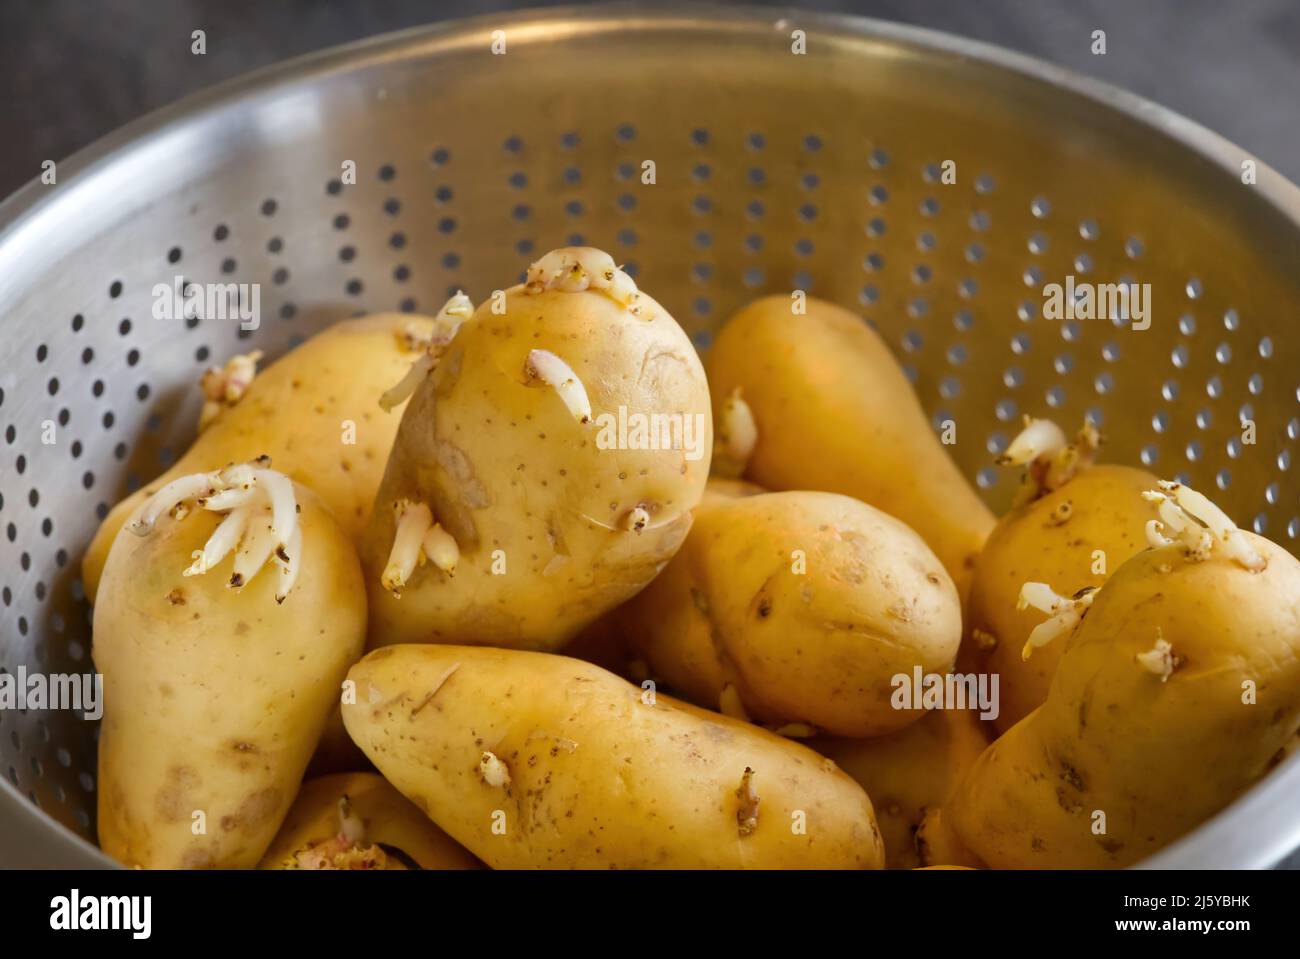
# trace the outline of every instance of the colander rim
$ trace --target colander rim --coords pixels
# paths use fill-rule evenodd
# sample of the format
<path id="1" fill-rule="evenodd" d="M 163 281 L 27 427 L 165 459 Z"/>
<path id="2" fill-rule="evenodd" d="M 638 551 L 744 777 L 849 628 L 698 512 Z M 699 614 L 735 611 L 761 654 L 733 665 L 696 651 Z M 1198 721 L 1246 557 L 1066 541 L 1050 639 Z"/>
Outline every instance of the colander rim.
<path id="1" fill-rule="evenodd" d="M 783 22 L 838 41 L 873 40 L 910 48 L 919 53 L 965 59 L 1086 100 L 1159 133 L 1237 178 L 1242 157 L 1256 161 L 1256 197 L 1275 208 L 1300 232 L 1300 188 L 1256 155 L 1182 114 L 1095 77 L 1008 48 L 925 27 L 850 14 L 743 5 L 665 3 L 652 9 L 632 1 L 589 7 L 566 6 L 483 14 L 391 31 L 270 64 L 190 94 L 127 123 L 58 162 L 60 181 L 72 189 L 51 191 L 37 176 L 0 203 L 0 248 L 23 239 L 23 231 L 59 203 L 75 202 L 74 191 L 91 189 L 99 172 L 129 160 L 182 123 L 197 123 L 246 104 L 248 98 L 268 97 L 335 72 L 444 53 L 479 42 L 487 24 L 493 29 L 569 25 L 568 37 L 641 29 L 669 30 L 690 27 L 753 35 Z M 1255 787 L 1181 839 L 1138 864 L 1138 868 L 1204 868 L 1207 862 L 1234 868 L 1263 868 L 1273 865 L 1300 846 L 1300 815 L 1288 815 L 1286 796 L 1300 791 L 1300 756 L 1294 756 Z M 23 836 L 48 830 L 58 841 L 34 866 L 120 867 L 92 844 L 37 808 L 6 780 L 0 778 L 0 820 L 20 826 Z M 547 42 L 525 36 L 514 42 Z M 13 847 L 33 849 L 18 839 Z"/>

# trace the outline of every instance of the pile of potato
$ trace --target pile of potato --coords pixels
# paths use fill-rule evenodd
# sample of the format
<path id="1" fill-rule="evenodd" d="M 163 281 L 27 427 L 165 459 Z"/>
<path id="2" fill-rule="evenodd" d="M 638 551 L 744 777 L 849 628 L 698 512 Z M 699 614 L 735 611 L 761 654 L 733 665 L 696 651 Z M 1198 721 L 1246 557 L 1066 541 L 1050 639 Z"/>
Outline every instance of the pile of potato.
<path id="1" fill-rule="evenodd" d="M 1202 494 L 1135 469 L 1094 463 L 1101 437 L 1088 425 L 1073 439 L 1047 420 L 1031 420 L 1001 458 L 1025 477 L 1013 510 L 995 519 L 950 460 L 885 344 L 853 313 L 800 295 L 759 299 L 723 328 L 705 366 L 677 322 L 603 252 L 571 247 L 541 257 L 523 282 L 474 307 L 458 295 L 434 317 L 387 314 L 339 323 L 256 374 L 256 355 L 237 357 L 205 376 L 202 431 L 176 465 L 110 512 L 82 562 L 106 699 L 99 751 L 98 832 L 104 850 L 127 866 L 151 868 L 639 868 L 1120 867 L 1143 859 L 1225 806 L 1294 748 L 1300 723 L 1300 564 L 1281 547 L 1237 527 Z M 899 694 L 921 677 L 997 679 L 993 709 Z"/>

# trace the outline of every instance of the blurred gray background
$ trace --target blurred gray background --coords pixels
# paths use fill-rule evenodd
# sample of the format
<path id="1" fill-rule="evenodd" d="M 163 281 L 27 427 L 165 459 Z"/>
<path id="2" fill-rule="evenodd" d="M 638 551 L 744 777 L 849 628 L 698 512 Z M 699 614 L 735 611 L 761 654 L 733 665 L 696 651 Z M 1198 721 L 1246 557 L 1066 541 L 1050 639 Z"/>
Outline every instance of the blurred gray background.
<path id="1" fill-rule="evenodd" d="M 439 19 L 548 4 L 471 0 L 83 0 L 0 0 L 0 198 L 38 174 L 42 160 L 60 160 L 129 120 L 190 93 L 249 70 L 322 47 Z M 1300 0 L 982 0 L 815 0 L 765 5 L 849 12 L 912 23 L 980 39 L 1048 59 L 1129 89 L 1186 114 L 1241 145 L 1294 180 L 1300 181 L 1300 130 L 1296 97 L 1300 90 Z M 190 55 L 190 32 L 205 29 L 209 48 L 203 57 Z M 1104 57 L 1089 53 L 1091 30 L 1107 31 L 1108 51 Z"/>

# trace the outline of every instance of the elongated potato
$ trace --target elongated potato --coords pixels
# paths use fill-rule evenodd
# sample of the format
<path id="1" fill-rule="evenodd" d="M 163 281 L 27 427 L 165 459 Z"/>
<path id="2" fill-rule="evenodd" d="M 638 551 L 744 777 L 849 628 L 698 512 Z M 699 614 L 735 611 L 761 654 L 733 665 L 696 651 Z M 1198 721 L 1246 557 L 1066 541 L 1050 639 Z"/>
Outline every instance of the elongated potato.
<path id="1" fill-rule="evenodd" d="M 556 655 L 481 647 L 407 645 L 376 649 L 351 670 L 357 702 L 343 706 L 347 729 L 392 785 L 483 861 L 496 868 L 879 868 L 884 854 L 869 798 L 855 783 L 822 756 L 761 729 L 654 695 L 590 664 Z"/>
<path id="2" fill-rule="evenodd" d="M 895 707 L 895 676 L 947 672 L 953 666 L 962 634 L 960 602 L 948 574 L 921 538 L 893 517 L 849 497 L 823 492 L 790 491 L 737 497 L 714 494 L 697 507 L 695 525 L 682 550 L 656 580 L 620 610 L 619 619 L 631 646 L 648 664 L 650 673 L 693 702 L 734 714 L 733 699 L 749 717 L 778 726 L 798 722 L 842 736 L 875 736 L 893 732 L 922 718 L 923 711 Z"/>
<path id="3" fill-rule="evenodd" d="M 649 582 L 681 545 L 707 479 L 712 443 L 707 383 L 694 348 L 675 320 L 597 250 L 557 250 L 533 264 L 528 282 L 484 303 L 459 332 L 434 370 L 415 387 L 389 461 L 362 552 L 369 587 L 372 642 L 442 642 L 554 649 Z"/>
<path id="4" fill-rule="evenodd" d="M 260 865 L 261 869 L 435 870 L 480 868 L 482 864 L 443 832 L 381 777 L 373 773 L 346 773 L 306 781 Z"/>
<path id="5" fill-rule="evenodd" d="M 920 857 L 915 834 L 927 811 L 941 807 L 957 783 L 989 744 L 988 724 L 970 710 L 933 710 L 917 723 L 891 735 L 873 738 L 816 738 L 806 745 L 835 762 L 870 795 L 884 841 L 888 868 L 913 868 L 930 864 Z"/>
<path id="6" fill-rule="evenodd" d="M 721 436 L 736 418 L 725 408 L 739 396 L 758 428 L 744 477 L 772 490 L 809 489 L 840 493 L 857 498 L 900 519 L 918 533 L 941 560 L 964 599 L 975 559 L 995 519 L 942 448 L 906 379 L 885 344 L 858 316 L 831 303 L 808 298 L 806 315 L 793 315 L 789 296 L 769 296 L 751 303 L 728 321 L 709 354 L 707 368 Z"/>
<path id="7" fill-rule="evenodd" d="M 354 547 L 316 495 L 267 469 L 257 469 L 258 483 L 270 491 L 271 505 L 258 498 L 221 515 L 211 510 L 219 498 L 241 498 L 250 487 L 217 483 L 220 474 L 201 475 L 187 490 L 169 486 L 141 506 L 113 541 L 94 612 L 93 658 L 104 679 L 104 713 L 99 747 L 98 834 L 104 851 L 126 865 L 150 868 L 242 868 L 257 865 L 290 806 L 329 713 L 339 700 L 342 680 L 364 646 L 364 589 Z M 172 502 L 193 513 L 180 521 L 167 515 Z"/>
<path id="8" fill-rule="evenodd" d="M 356 540 L 364 529 L 399 422 L 398 413 L 385 414 L 377 404 L 383 391 L 400 380 L 416 355 L 408 340 L 430 336 L 435 324 L 431 318 L 406 314 L 380 314 L 334 324 L 269 366 L 247 384 L 239 401 L 220 409 L 199 434 L 190 448 L 163 474 L 116 505 L 106 517 L 83 558 L 83 579 L 88 599 L 95 601 L 103 565 L 117 532 L 142 502 L 177 477 L 267 455 L 280 470 L 318 494 L 347 534 Z"/>
<path id="9" fill-rule="evenodd" d="M 1081 612 L 1082 620 L 1065 639 L 1065 648 L 1044 704 L 991 745 L 958 787 L 944 812 L 959 840 L 993 868 L 1115 868 L 1135 863 L 1176 839 L 1224 807 L 1273 768 L 1300 725 L 1300 562 L 1272 542 L 1232 527 L 1204 498 L 1175 484 L 1164 484 L 1153 538 L 1172 532 L 1175 542 L 1138 553 L 1116 570 Z"/>
<path id="10" fill-rule="evenodd" d="M 1145 527 L 1153 513 L 1141 496 L 1143 491 L 1157 488 L 1158 478 L 1144 470 L 1115 465 L 1080 465 L 1051 489 L 1041 488 L 999 520 L 977 560 L 968 607 L 969 667 L 1000 675 L 1001 709 L 995 723 L 1002 732 L 1012 727 L 1044 701 L 1065 644 L 1056 643 L 1043 647 L 1027 658 L 1021 655 L 1032 631 L 1044 619 L 1041 612 L 1018 602 L 1021 589 L 1026 582 L 1050 583 L 1061 595 L 1072 596 L 1083 589 L 1099 587 L 1125 560 L 1146 547 Z"/>

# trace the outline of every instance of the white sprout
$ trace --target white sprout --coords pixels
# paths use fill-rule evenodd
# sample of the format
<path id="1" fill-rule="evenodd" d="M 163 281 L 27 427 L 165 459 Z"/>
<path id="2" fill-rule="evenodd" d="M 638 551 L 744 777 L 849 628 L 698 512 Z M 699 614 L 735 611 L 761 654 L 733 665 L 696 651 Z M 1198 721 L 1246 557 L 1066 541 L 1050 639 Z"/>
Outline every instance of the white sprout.
<path id="1" fill-rule="evenodd" d="M 498 757 L 490 751 L 484 751 L 481 756 L 479 764 L 479 771 L 485 783 L 492 787 L 509 786 L 511 779 L 508 766 Z"/>
<path id="2" fill-rule="evenodd" d="M 194 562 L 183 572 L 184 576 L 202 575 L 218 564 L 233 550 L 237 547 L 245 532 L 252 513 L 252 505 L 243 503 L 231 510 L 221 521 L 201 550 L 195 551 L 192 555 Z"/>
<path id="3" fill-rule="evenodd" d="M 453 573 L 459 561 L 460 554 L 458 545 L 453 537 L 439 523 L 435 523 L 425 535 L 421 544 L 424 555 L 438 568 L 447 573 Z"/>
<path id="4" fill-rule="evenodd" d="M 217 491 L 208 496 L 203 497 L 199 502 L 200 506 L 208 511 L 223 513 L 249 504 L 262 497 L 264 491 L 252 484 L 227 487 Z"/>
<path id="5" fill-rule="evenodd" d="M 402 499 L 393 506 L 398 518 L 393 543 L 387 563 L 381 577 L 383 587 L 396 593 L 406 584 L 420 559 L 421 544 L 433 523 L 432 513 L 427 505 Z"/>
<path id="6" fill-rule="evenodd" d="M 639 533 L 647 526 L 650 516 L 647 510 L 644 507 L 638 506 L 626 513 L 623 519 L 623 528 L 628 531 Z"/>
<path id="7" fill-rule="evenodd" d="M 393 544 L 381 581 L 383 586 L 397 595 L 408 582 L 415 569 L 427 560 L 447 575 L 453 575 L 460 558 L 460 549 L 453 536 L 435 521 L 431 510 L 427 505 L 402 498 L 393 505 L 397 520 Z"/>
<path id="8" fill-rule="evenodd" d="M 241 399 L 256 376 L 257 364 L 263 357 L 262 351 L 256 350 L 246 354 L 238 354 L 232 357 L 221 367 L 212 367 L 203 374 L 200 381 L 200 387 L 204 396 L 204 403 L 200 412 L 199 431 L 203 431 L 224 408 L 232 406 Z"/>
<path id="9" fill-rule="evenodd" d="M 238 591 L 248 584 L 271 558 L 276 546 L 275 536 L 272 527 L 272 515 L 269 509 L 263 507 L 255 511 L 249 522 L 247 529 L 234 558 L 234 568 L 227 585 Z"/>
<path id="10" fill-rule="evenodd" d="M 1058 594 L 1047 583 L 1027 582 L 1022 586 L 1017 602 L 1017 610 L 1032 608 L 1053 615 L 1032 630 L 1021 652 L 1022 660 L 1028 660 L 1034 649 L 1047 645 L 1061 636 L 1071 634 L 1095 598 L 1096 589 L 1091 587 L 1080 590 L 1073 598 Z"/>
<path id="11" fill-rule="evenodd" d="M 531 295 L 550 290 L 568 293 L 582 292 L 589 290 L 602 292 L 635 315 L 642 315 L 641 296 L 632 277 L 617 265 L 610 255 L 599 249 L 588 247 L 569 247 L 552 250 L 530 265 L 526 275 L 525 293 Z"/>
<path id="12" fill-rule="evenodd" d="M 276 596 L 277 603 L 282 603 L 295 584 L 301 569 L 302 537 L 301 526 L 296 526 L 290 541 L 287 545 L 276 551 L 275 557 L 280 568 Z"/>
<path id="13" fill-rule="evenodd" d="M 389 412 L 410 397 L 437 364 L 437 358 L 426 351 L 410 365 L 402 380 L 382 394 L 379 400 L 379 405 L 385 412 Z"/>
<path id="14" fill-rule="evenodd" d="M 1079 471 L 1092 463 L 1103 439 L 1091 421 L 1086 421 L 1073 441 L 1068 441 L 1063 431 L 1053 421 L 1025 416 L 1025 427 L 1013 440 L 1005 452 L 996 459 L 996 463 L 1023 465 L 1027 468 L 1012 503 L 1016 506 L 1035 500 L 1044 494 L 1060 488 L 1070 481 Z M 1070 519 L 1068 508 L 1065 514 L 1055 518 L 1058 525 Z"/>
<path id="15" fill-rule="evenodd" d="M 356 813 L 351 804 L 350 797 L 345 794 L 338 800 L 339 833 L 343 838 L 352 843 L 360 843 L 364 838 L 365 832 L 363 819 Z"/>
<path id="16" fill-rule="evenodd" d="M 297 525 L 297 505 L 292 481 L 286 476 L 278 471 L 267 469 L 259 469 L 253 473 L 253 483 L 265 491 L 272 510 L 272 529 L 277 547 L 286 547 L 292 538 Z"/>
<path id="17" fill-rule="evenodd" d="M 1025 465 L 1041 457 L 1054 455 L 1062 450 L 1069 444 L 1063 431 L 1055 422 L 1045 419 L 1036 419 L 1025 416 L 1025 427 L 1012 441 L 1003 454 L 996 459 L 999 464 Z"/>
<path id="18" fill-rule="evenodd" d="M 745 472 L 758 440 L 758 429 L 752 410 L 743 397 L 741 387 L 735 387 L 724 401 L 720 413 L 720 426 L 716 451 L 717 461 L 714 472 L 723 476 L 740 476 Z"/>
<path id="19" fill-rule="evenodd" d="M 1157 630 L 1157 638 L 1152 649 L 1135 655 L 1135 660 L 1146 670 L 1154 675 L 1159 677 L 1162 683 L 1167 681 L 1179 664 L 1179 659 L 1173 654 L 1172 645 L 1164 639 L 1159 630 Z"/>
<path id="20" fill-rule="evenodd" d="M 1157 506 L 1159 521 L 1149 521 L 1146 528 L 1148 543 L 1154 546 L 1165 546 L 1180 543 L 1185 549 L 1189 559 L 1196 562 L 1207 560 L 1216 547 L 1221 548 L 1227 557 L 1249 571 L 1258 572 L 1268 564 L 1245 535 L 1219 507 L 1201 493 L 1184 484 L 1160 480 L 1159 490 L 1145 491 L 1142 497 Z"/>
<path id="21" fill-rule="evenodd" d="M 207 574 L 234 551 L 233 570 L 227 585 L 240 590 L 273 558 L 281 567 L 281 576 L 275 599 L 281 603 L 295 583 L 300 567 L 303 540 L 294 485 L 288 477 L 270 468 L 270 459 L 264 456 L 248 463 L 234 464 L 216 472 L 186 475 L 165 485 L 147 501 L 127 528 L 139 536 L 149 535 L 161 514 L 170 512 L 179 519 L 188 512 L 187 503 L 193 501 L 207 511 L 225 514 L 201 549 L 191 552 L 191 565 L 182 572 L 187 577 Z"/>
<path id="22" fill-rule="evenodd" d="M 148 535 L 153 529 L 157 521 L 163 514 L 168 513 L 188 500 L 202 498 L 217 490 L 221 481 L 218 473 L 199 473 L 180 477 L 166 484 L 143 504 L 140 510 L 127 527 L 133 533 L 140 536 Z"/>
<path id="23" fill-rule="evenodd" d="M 582 424 L 590 423 L 592 418 L 592 408 L 584 385 L 570 366 L 555 354 L 548 351 L 535 349 L 529 352 L 524 369 L 525 374 L 530 380 L 536 380 L 555 389 L 571 414 Z"/>
<path id="24" fill-rule="evenodd" d="M 413 363 L 399 382 L 380 396 L 379 405 L 385 412 L 389 412 L 409 398 L 437 364 L 443 352 L 465 320 L 472 316 L 475 308 L 468 296 L 461 291 L 457 291 L 440 309 L 434 318 L 434 328 L 427 339 L 416 337 L 410 324 L 402 331 L 400 342 L 412 347 L 422 344 L 425 350 Z"/>

